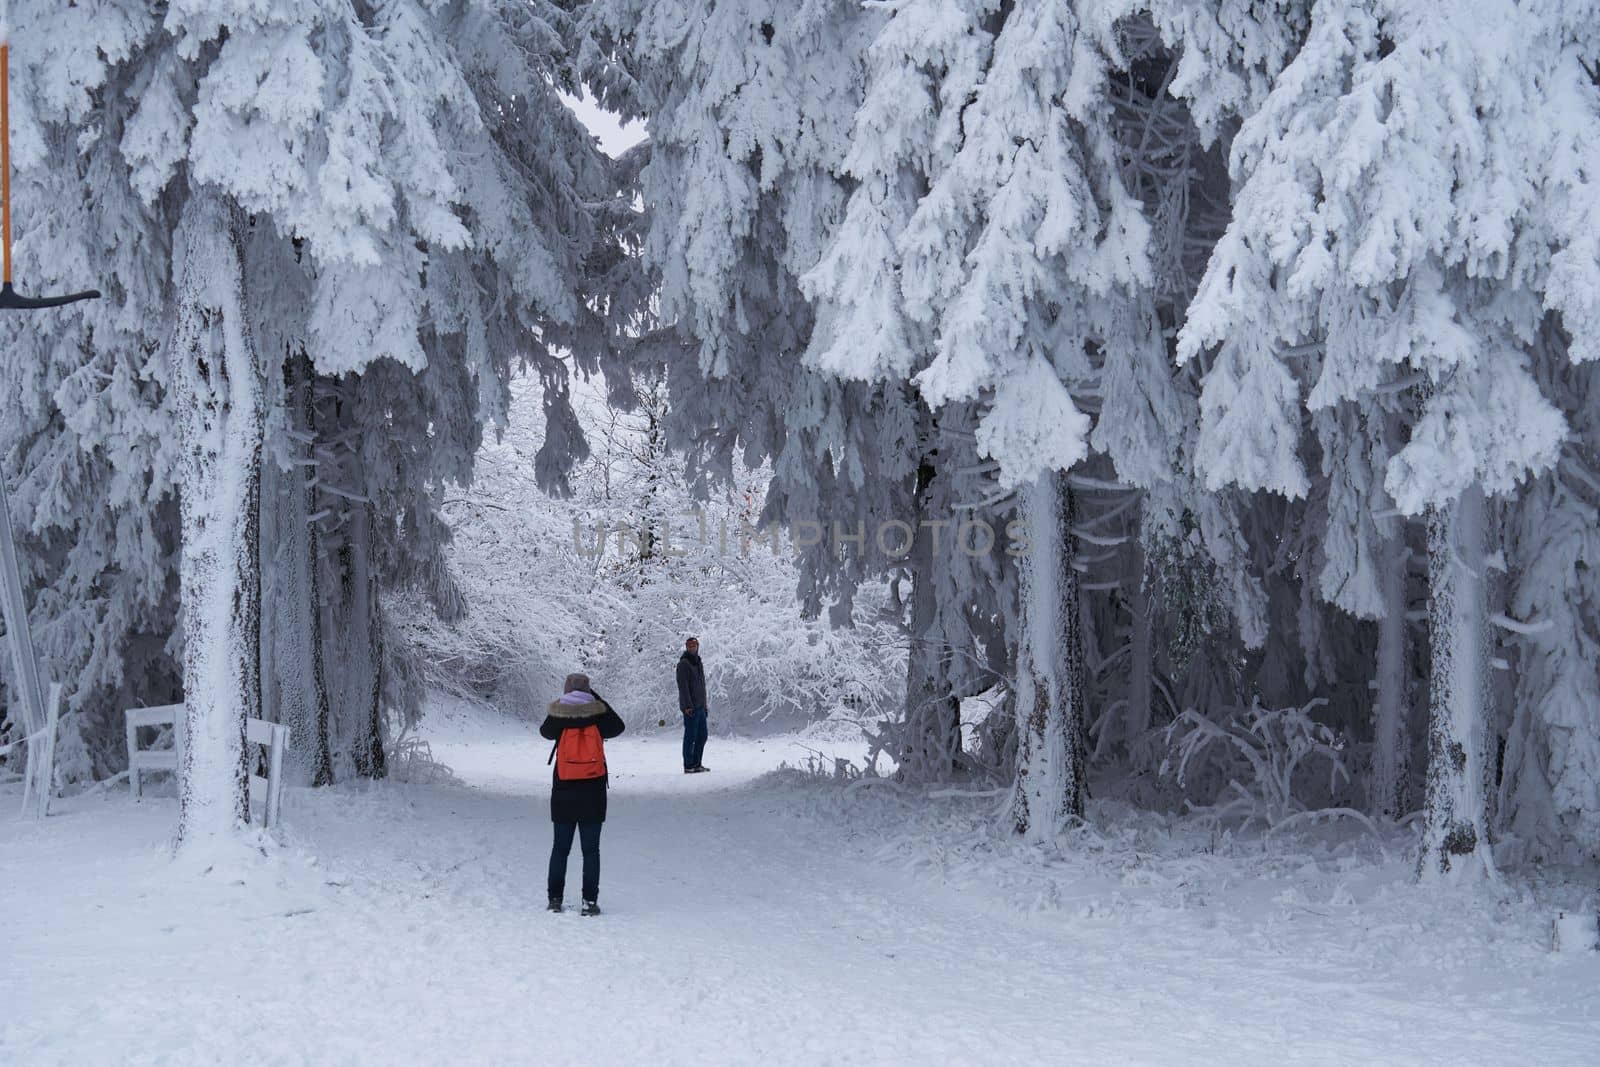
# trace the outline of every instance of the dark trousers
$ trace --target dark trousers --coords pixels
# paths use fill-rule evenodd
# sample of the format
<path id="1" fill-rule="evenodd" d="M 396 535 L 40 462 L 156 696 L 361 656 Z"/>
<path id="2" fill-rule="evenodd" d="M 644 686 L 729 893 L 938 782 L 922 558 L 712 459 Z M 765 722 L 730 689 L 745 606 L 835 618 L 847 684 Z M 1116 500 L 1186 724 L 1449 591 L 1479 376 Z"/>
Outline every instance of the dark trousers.
<path id="1" fill-rule="evenodd" d="M 582 898 L 587 901 L 597 901 L 600 866 L 599 840 L 603 823 L 599 821 L 554 823 L 554 839 L 548 874 L 548 895 L 559 899 L 563 897 L 567 864 L 575 833 L 580 837 L 582 857 Z"/>
<path id="2" fill-rule="evenodd" d="M 697 767 L 701 765 L 704 750 L 708 734 L 708 710 L 704 707 L 698 707 L 684 717 L 683 756 L 685 768 Z"/>

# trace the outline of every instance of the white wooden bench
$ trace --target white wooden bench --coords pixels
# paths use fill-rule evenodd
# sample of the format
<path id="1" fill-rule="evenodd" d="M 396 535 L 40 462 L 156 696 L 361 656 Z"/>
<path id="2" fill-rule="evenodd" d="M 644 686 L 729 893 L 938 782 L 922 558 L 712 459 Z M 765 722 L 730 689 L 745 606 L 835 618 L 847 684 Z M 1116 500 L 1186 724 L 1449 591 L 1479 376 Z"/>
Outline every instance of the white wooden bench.
<path id="1" fill-rule="evenodd" d="M 177 778 L 183 752 L 185 723 L 184 704 L 172 704 L 146 708 L 133 708 L 125 710 L 125 727 L 131 792 L 136 799 L 142 797 L 142 772 L 167 772 Z M 174 742 L 173 747 L 158 749 L 141 748 L 138 735 L 140 728 L 159 728 L 165 726 L 172 726 Z"/>

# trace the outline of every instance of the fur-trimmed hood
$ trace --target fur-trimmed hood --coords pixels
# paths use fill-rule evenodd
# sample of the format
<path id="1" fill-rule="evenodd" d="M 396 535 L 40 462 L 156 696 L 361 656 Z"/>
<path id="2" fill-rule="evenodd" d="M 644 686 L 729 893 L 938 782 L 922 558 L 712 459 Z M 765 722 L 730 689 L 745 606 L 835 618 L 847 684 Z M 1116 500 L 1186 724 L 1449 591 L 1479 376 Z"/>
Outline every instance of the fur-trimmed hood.
<path id="1" fill-rule="evenodd" d="M 551 718 L 564 719 L 578 719 L 594 717 L 604 713 L 609 709 L 605 703 L 591 696 L 589 700 L 581 703 L 567 703 L 564 699 L 551 702 L 548 706 L 548 714 Z"/>

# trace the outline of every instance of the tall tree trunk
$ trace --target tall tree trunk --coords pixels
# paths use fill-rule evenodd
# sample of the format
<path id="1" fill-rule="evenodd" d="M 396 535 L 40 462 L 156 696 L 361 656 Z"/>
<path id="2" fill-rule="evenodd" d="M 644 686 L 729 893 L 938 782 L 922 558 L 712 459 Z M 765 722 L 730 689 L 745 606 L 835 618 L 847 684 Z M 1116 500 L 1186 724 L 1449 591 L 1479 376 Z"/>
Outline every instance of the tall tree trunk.
<path id="1" fill-rule="evenodd" d="M 1021 561 L 1022 633 L 1018 649 L 1016 707 L 1018 744 L 1016 778 L 1011 797 L 1009 816 L 1016 831 L 1034 839 L 1048 839 L 1084 814 L 1086 751 L 1084 712 L 1084 648 L 1079 612 L 1080 580 L 1075 568 L 1074 497 L 1062 472 L 1044 472 L 1024 493 L 1023 505 L 1030 549 Z"/>
<path id="2" fill-rule="evenodd" d="M 1409 562 L 1403 527 L 1398 525 L 1394 536 L 1385 544 L 1380 564 L 1384 614 L 1380 620 L 1376 670 L 1376 698 L 1373 715 L 1374 733 L 1371 804 L 1375 813 L 1398 819 L 1410 812 L 1410 756 L 1411 736 L 1409 728 L 1411 689 L 1407 581 Z"/>
<path id="3" fill-rule="evenodd" d="M 321 595 L 321 532 L 315 523 L 309 523 L 305 543 L 308 551 L 305 608 L 309 632 L 308 651 L 310 658 L 310 719 L 314 732 L 313 769 L 312 782 L 314 786 L 330 785 L 335 781 L 330 736 L 331 704 L 327 680 L 325 644 L 323 638 L 323 607 Z M 308 486 L 308 498 L 312 491 Z"/>
<path id="4" fill-rule="evenodd" d="M 284 405 L 282 424 L 287 435 L 287 468 L 270 461 L 263 465 L 263 498 L 270 502 L 262 516 L 263 590 L 263 690 L 266 715 L 291 727 L 290 767 L 298 784 L 327 785 L 333 781 L 328 721 L 330 704 L 327 686 L 322 635 L 320 529 L 311 519 L 316 507 L 315 490 L 310 474 L 314 457 L 314 419 L 310 388 L 312 368 L 303 352 L 289 356 L 283 367 Z"/>
<path id="5" fill-rule="evenodd" d="M 263 422 L 263 373 L 252 344 L 244 302 L 237 221 L 211 194 L 195 193 L 185 207 L 173 245 L 177 295 L 176 321 L 168 359 L 169 386 L 181 441 L 179 478 L 182 530 L 181 587 L 186 743 L 180 774 L 179 844 L 229 835 L 248 820 L 244 735 L 247 719 L 260 713 L 260 614 L 259 517 Z"/>
<path id="6" fill-rule="evenodd" d="M 355 651 L 365 656 L 365 687 L 362 694 L 361 715 L 352 744 L 352 753 L 358 775 L 370 778 L 381 778 L 386 775 L 382 723 L 382 674 L 383 650 L 381 607 L 376 575 L 371 565 L 374 514 L 372 504 L 358 505 L 352 544 L 352 561 L 354 574 L 352 618 L 360 620 L 364 638 Z"/>
<path id="7" fill-rule="evenodd" d="M 1135 583 L 1130 602 L 1132 627 L 1130 642 L 1130 670 L 1125 734 L 1130 743 L 1150 729 L 1153 717 L 1154 688 L 1154 615 L 1147 561 L 1142 548 L 1136 545 L 1134 551 L 1136 561 Z"/>
<path id="8" fill-rule="evenodd" d="M 938 556 L 933 547 L 935 531 L 922 529 L 928 491 L 934 476 L 934 467 L 926 461 L 919 467 L 916 532 L 908 562 L 912 580 L 912 604 L 908 653 L 904 740 L 899 760 L 902 777 L 910 781 L 929 782 L 947 780 L 957 766 L 962 745 L 960 729 L 959 700 L 950 687 L 950 649 L 939 622 Z M 946 538 L 954 536 L 948 529 L 937 532 Z"/>
<path id="9" fill-rule="evenodd" d="M 321 590 L 321 527 L 312 517 L 316 512 L 315 488 L 309 475 L 309 463 L 315 456 L 316 416 L 313 393 L 314 371 L 308 354 L 302 350 L 290 361 L 287 379 L 291 403 L 297 413 L 299 425 L 309 440 L 305 447 L 307 464 L 297 465 L 295 484 L 300 497 L 294 510 L 299 513 L 304 527 L 297 544 L 304 552 L 302 613 L 308 631 L 304 647 L 308 661 L 309 703 L 307 713 L 312 732 L 312 784 L 317 787 L 332 784 L 334 779 L 330 737 L 331 703 L 328 690 L 323 632 L 323 610 Z"/>
<path id="10" fill-rule="evenodd" d="M 1488 649 L 1485 603 L 1485 503 L 1480 486 L 1472 485 L 1450 506 L 1430 509 L 1428 517 L 1430 596 L 1431 681 L 1425 826 L 1418 870 L 1424 878 L 1481 874 L 1492 869 L 1486 830 L 1486 798 L 1484 792 Z"/>
<path id="11" fill-rule="evenodd" d="M 282 505 L 285 475 L 272 452 L 273 425 L 270 415 L 272 400 L 270 395 L 263 399 L 267 414 L 264 420 L 264 438 L 260 496 L 265 505 L 259 508 L 258 539 L 258 557 L 260 569 L 260 663 L 261 717 L 274 722 L 289 722 L 285 716 L 292 686 L 285 686 L 282 636 L 284 629 L 280 624 L 283 574 L 282 567 L 282 546 L 287 518 Z"/>

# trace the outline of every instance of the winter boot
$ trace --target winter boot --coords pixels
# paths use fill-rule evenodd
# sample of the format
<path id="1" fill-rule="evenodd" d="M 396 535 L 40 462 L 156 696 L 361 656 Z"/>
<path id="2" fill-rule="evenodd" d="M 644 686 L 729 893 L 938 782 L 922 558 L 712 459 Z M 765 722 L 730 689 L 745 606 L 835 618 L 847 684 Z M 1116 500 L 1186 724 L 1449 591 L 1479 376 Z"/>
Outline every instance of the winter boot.
<path id="1" fill-rule="evenodd" d="M 550 896 L 548 900 L 547 911 L 558 913 L 563 911 L 563 903 L 562 898 L 555 896 Z"/>
<path id="2" fill-rule="evenodd" d="M 601 910 L 596 901 L 590 900 L 585 900 L 582 905 L 580 914 L 583 916 L 596 916 L 601 914 Z"/>

